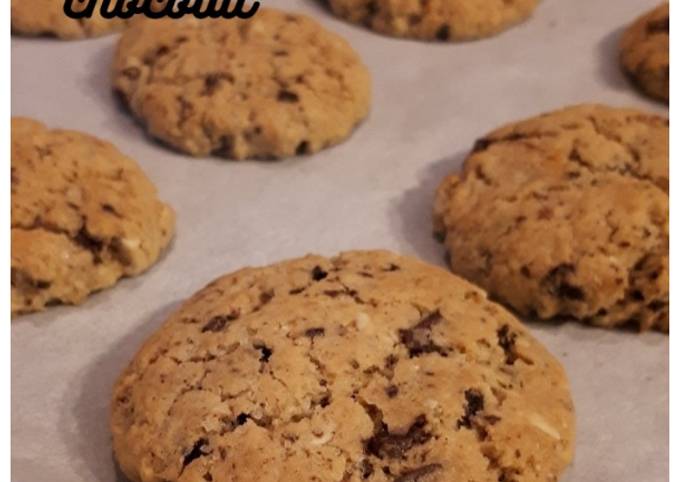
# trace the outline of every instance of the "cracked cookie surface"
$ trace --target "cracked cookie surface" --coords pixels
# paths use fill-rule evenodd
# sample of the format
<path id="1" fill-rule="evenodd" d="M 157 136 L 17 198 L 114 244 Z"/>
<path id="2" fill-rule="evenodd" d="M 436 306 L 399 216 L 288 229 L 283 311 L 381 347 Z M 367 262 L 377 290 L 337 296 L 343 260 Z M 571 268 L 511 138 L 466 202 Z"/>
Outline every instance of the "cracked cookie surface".
<path id="1" fill-rule="evenodd" d="M 625 32 L 621 41 L 621 54 L 620 59 L 624 70 L 631 78 L 645 93 L 654 98 L 668 102 L 669 98 L 669 3 L 664 3 L 635 21 Z"/>
<path id="2" fill-rule="evenodd" d="M 329 0 L 330 9 L 337 15 L 351 22 L 364 25 L 377 32 L 398 37 L 445 41 L 470 40 L 494 35 L 530 17 L 540 0 L 432 0 L 427 2 L 392 0 Z"/>
<path id="3" fill-rule="evenodd" d="M 58 303 L 78 304 L 90 293 L 112 285 L 122 276 L 137 275 L 154 263 L 171 238 L 174 228 L 174 214 L 171 208 L 158 200 L 155 188 L 135 162 L 122 154 L 111 144 L 80 132 L 47 128 L 41 123 L 30 119 L 14 117 L 12 121 L 11 163 L 11 301 L 13 314 L 42 310 L 47 305 Z"/>
<path id="4" fill-rule="evenodd" d="M 668 211 L 668 119 L 630 109 L 619 109 L 598 105 L 580 105 L 505 126 L 479 140 L 465 162 L 462 173 L 449 176 L 441 184 L 436 195 L 434 210 L 435 233 L 444 239 L 453 271 L 485 288 L 492 297 L 510 306 L 522 315 L 542 318 L 567 317 L 607 327 L 629 324 L 668 331 Z"/>
<path id="5" fill-rule="evenodd" d="M 11 0 L 11 24 L 12 32 L 24 35 L 35 36 L 49 35 L 64 39 L 75 39 L 98 36 L 113 32 L 124 28 L 127 22 L 120 18 L 106 19 L 99 14 L 99 4 L 90 19 L 72 19 L 63 12 L 64 0 Z M 74 10 L 78 9 L 78 2 L 74 2 Z"/>
<path id="6" fill-rule="evenodd" d="M 497 481 L 556 481 L 573 456 L 574 417 L 568 384 L 562 366 L 505 309 L 487 300 L 484 291 L 442 269 L 384 251 L 354 251 L 330 259 L 312 255 L 260 268 L 246 268 L 219 278 L 194 295 L 149 338 L 119 378 L 113 392 L 111 425 L 115 455 L 123 471 L 133 482 L 338 481 L 448 482 L 452 480 Z"/>
<path id="7" fill-rule="evenodd" d="M 224 20 L 185 18 L 135 21 L 121 38 L 114 63 L 114 87 L 135 116 L 143 122 L 150 134 L 177 149 L 195 155 L 214 154 L 233 159 L 256 158 L 281 158 L 316 152 L 345 140 L 368 113 L 370 102 L 370 74 L 347 42 L 308 17 L 261 7 L 253 18 Z"/>

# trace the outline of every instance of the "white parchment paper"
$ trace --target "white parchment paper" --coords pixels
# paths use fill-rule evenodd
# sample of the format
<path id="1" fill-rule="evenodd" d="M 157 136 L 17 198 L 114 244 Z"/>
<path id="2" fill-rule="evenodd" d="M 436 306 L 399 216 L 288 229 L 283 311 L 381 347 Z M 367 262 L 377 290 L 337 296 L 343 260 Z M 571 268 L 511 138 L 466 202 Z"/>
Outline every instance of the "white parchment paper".
<path id="1" fill-rule="evenodd" d="M 634 106 L 667 114 L 667 109 L 636 94 L 617 66 L 617 41 L 622 27 L 657 0 L 544 0 L 531 20 L 495 38 L 464 44 L 431 44 L 384 37 L 333 18 L 317 0 L 264 0 L 264 4 L 306 12 L 350 40 L 371 70 L 375 84 L 371 116 L 346 143 L 313 156 L 278 162 L 238 162 L 183 157 L 149 140 L 111 96 L 109 78 L 110 63 L 117 36 L 71 42 L 43 39 L 12 38 L 12 114 L 33 116 L 52 126 L 79 129 L 113 141 L 127 154 L 136 158 L 178 213 L 177 236 L 168 253 L 150 272 L 91 297 L 83 306 L 53 308 L 45 313 L 17 318 L 12 325 L 12 478 L 14 482 L 123 482 L 113 463 L 107 422 L 110 391 L 115 378 L 142 342 L 181 301 L 215 277 L 246 265 L 259 265 L 312 252 L 329 255 L 352 248 L 387 248 L 443 265 L 443 248 L 432 239 L 430 217 L 433 190 L 442 176 L 458 167 L 475 139 L 502 123 L 569 104 L 589 101 Z M 559 326 L 531 325 L 534 332 L 568 368 L 577 412 L 578 436 L 575 463 L 563 480 L 570 482 L 654 482 L 668 480 L 668 337 L 653 333 L 613 332 L 567 324 Z"/>

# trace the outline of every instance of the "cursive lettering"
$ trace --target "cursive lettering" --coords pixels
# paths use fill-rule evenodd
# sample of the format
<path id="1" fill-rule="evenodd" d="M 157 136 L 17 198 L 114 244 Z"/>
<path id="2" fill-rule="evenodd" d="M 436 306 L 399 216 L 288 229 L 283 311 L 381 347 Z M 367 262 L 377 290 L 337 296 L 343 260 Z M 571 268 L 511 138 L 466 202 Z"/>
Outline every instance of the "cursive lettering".
<path id="1" fill-rule="evenodd" d="M 223 18 L 228 19 L 237 18 L 246 19 L 252 17 L 259 10 L 260 1 L 254 1 L 246 11 L 246 0 L 110 0 L 65 0 L 63 11 L 66 15 L 74 19 L 91 18 L 98 2 L 100 15 L 104 18 L 109 19 L 115 18 L 128 19 L 135 15 L 141 14 L 151 18 L 161 18 L 165 16 L 176 19 L 186 15 L 192 15 L 199 19 L 208 18 Z"/>

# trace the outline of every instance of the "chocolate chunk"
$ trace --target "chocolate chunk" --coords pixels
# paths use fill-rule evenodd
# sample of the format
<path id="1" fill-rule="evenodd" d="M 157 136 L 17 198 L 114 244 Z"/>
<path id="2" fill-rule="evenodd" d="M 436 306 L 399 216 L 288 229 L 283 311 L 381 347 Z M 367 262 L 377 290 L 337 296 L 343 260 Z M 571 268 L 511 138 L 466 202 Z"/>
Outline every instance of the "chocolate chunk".
<path id="1" fill-rule="evenodd" d="M 260 294 L 259 298 L 262 305 L 269 303 L 273 298 L 274 296 L 274 291 L 272 290 L 268 290 L 261 293 Z"/>
<path id="2" fill-rule="evenodd" d="M 342 286 L 344 287 L 341 289 L 335 289 L 327 290 L 323 291 L 323 294 L 331 298 L 337 298 L 342 296 L 346 296 L 351 298 L 358 304 L 365 304 L 364 300 L 360 297 L 358 292 L 354 289 Z"/>
<path id="3" fill-rule="evenodd" d="M 131 80 L 135 80 L 139 78 L 140 74 L 140 69 L 136 67 L 126 67 L 122 72 L 122 74 L 126 77 Z"/>
<path id="4" fill-rule="evenodd" d="M 413 469 L 409 469 L 403 472 L 398 475 L 394 482 L 417 482 L 422 481 L 424 477 L 442 469 L 442 465 L 434 463 L 436 464 L 430 464 Z"/>
<path id="5" fill-rule="evenodd" d="M 182 471 L 185 468 L 195 460 L 207 454 L 206 448 L 208 445 L 208 439 L 202 438 L 196 441 L 191 449 L 184 457 L 182 463 Z"/>
<path id="6" fill-rule="evenodd" d="M 419 322 L 413 329 L 425 329 L 430 330 L 434 326 L 444 320 L 438 309 L 423 318 Z"/>
<path id="7" fill-rule="evenodd" d="M 34 286 L 38 289 L 46 289 L 50 288 L 52 284 L 50 281 L 42 280 L 36 280 L 34 284 Z"/>
<path id="8" fill-rule="evenodd" d="M 366 459 L 365 459 L 360 462 L 359 467 L 359 472 L 360 470 L 362 480 L 365 480 L 369 478 L 374 472 L 374 468 L 372 464 Z"/>
<path id="9" fill-rule="evenodd" d="M 270 358 L 274 351 L 263 343 L 258 343 L 253 345 L 255 349 L 259 350 L 261 352 L 260 361 L 266 363 L 268 362 Z"/>
<path id="10" fill-rule="evenodd" d="M 390 433 L 387 425 L 382 420 L 382 414 L 380 413 L 379 420 L 374 420 L 374 434 L 370 439 L 365 442 L 365 449 L 368 454 L 373 455 L 379 458 L 389 458 L 396 459 L 401 458 L 411 449 L 415 446 L 427 443 L 431 439 L 431 434 L 425 430 L 427 424 L 427 420 L 425 416 L 421 415 L 417 417 L 405 433 Z"/>
<path id="11" fill-rule="evenodd" d="M 472 428 L 472 420 L 478 412 L 484 410 L 484 398 L 482 393 L 475 389 L 467 389 L 464 394 L 466 399 L 466 404 L 464 408 L 464 414 L 457 422 L 457 427 Z"/>
<path id="12" fill-rule="evenodd" d="M 85 226 L 83 226 L 74 238 L 74 242 L 84 249 L 90 251 L 94 259 L 95 263 L 98 263 L 102 260 L 100 254 L 102 250 L 104 245 L 103 241 L 96 238 L 89 234 Z"/>
<path id="13" fill-rule="evenodd" d="M 215 74 L 208 74 L 203 81 L 203 93 L 206 95 L 210 95 L 217 90 L 217 86 L 220 84 L 220 79 L 219 75 Z"/>
<path id="14" fill-rule="evenodd" d="M 498 344 L 503 350 L 505 354 L 507 364 L 512 365 L 517 360 L 518 356 L 517 357 L 515 342 L 516 342 L 517 334 L 510 331 L 509 325 L 505 324 L 497 331 Z"/>
<path id="15" fill-rule="evenodd" d="M 567 299 L 580 301 L 585 299 L 585 294 L 583 290 L 579 287 L 572 285 L 566 284 L 560 285 L 558 292 L 558 296 L 562 297 Z"/>
<path id="16" fill-rule="evenodd" d="M 322 327 L 314 327 L 316 328 L 311 328 L 306 330 L 304 335 L 310 338 L 313 338 L 317 336 L 324 336 L 325 334 L 325 329 Z"/>
<path id="17" fill-rule="evenodd" d="M 485 151 L 493 142 L 494 141 L 488 138 L 481 138 L 476 140 L 472 149 L 472 153 L 477 153 L 483 151 Z"/>
<path id="18" fill-rule="evenodd" d="M 476 141 L 472 150 L 472 153 L 476 153 L 487 150 L 491 145 L 502 142 L 512 142 L 532 138 L 539 138 L 551 135 L 547 133 L 521 133 L 512 133 L 501 138 L 481 138 Z"/>
<path id="19" fill-rule="evenodd" d="M 517 469 L 508 467 L 501 467 L 500 470 L 501 472 L 498 479 L 499 482 L 518 482 L 518 480 L 515 476 L 521 474 Z"/>
<path id="20" fill-rule="evenodd" d="M 654 300 L 656 301 L 653 301 L 648 304 L 648 308 L 654 311 L 660 311 L 666 308 L 667 308 L 668 304 L 667 302 L 659 300 Z"/>
<path id="21" fill-rule="evenodd" d="M 365 7 L 366 9 L 366 14 L 370 17 L 375 16 L 378 11 L 378 5 L 377 1 L 374 0 L 367 3 Z"/>
<path id="22" fill-rule="evenodd" d="M 298 102 L 299 98 L 297 94 L 293 92 L 285 90 L 280 90 L 277 96 L 277 100 L 280 102 L 293 103 Z"/>
<path id="23" fill-rule="evenodd" d="M 386 393 L 389 398 L 393 398 L 398 394 L 399 390 L 397 386 L 395 385 L 389 385 L 385 390 Z"/>
<path id="24" fill-rule="evenodd" d="M 500 421 L 501 419 L 500 417 L 493 415 L 487 415 L 483 417 L 485 422 L 489 425 L 494 425 Z"/>
<path id="25" fill-rule="evenodd" d="M 217 89 L 221 81 L 230 78 L 226 75 L 221 73 L 209 73 L 204 79 L 204 86 L 203 90 L 201 94 L 208 96 L 212 95 Z"/>
<path id="26" fill-rule="evenodd" d="M 572 264 L 563 263 L 552 269 L 542 280 L 542 284 L 547 291 L 554 296 L 565 299 L 570 300 L 580 301 L 585 299 L 585 292 L 579 287 L 568 281 L 569 276 L 574 273 L 575 269 Z"/>
<path id="27" fill-rule="evenodd" d="M 409 357 L 413 358 L 430 353 L 437 353 L 444 357 L 448 356 L 449 350 L 434 343 L 431 331 L 433 326 L 443 321 L 443 318 L 438 310 L 424 317 L 421 321 L 412 328 L 399 330 L 399 335 L 401 343 L 405 345 L 409 352 Z"/>
<path id="28" fill-rule="evenodd" d="M 654 21 L 649 22 L 646 29 L 648 34 L 655 34 L 662 33 L 669 34 L 670 29 L 670 25 L 669 16 L 661 19 Z"/>
<path id="29" fill-rule="evenodd" d="M 107 203 L 102 203 L 104 204 L 100 204 L 102 211 L 113 214 L 117 214 L 116 210 L 115 209 L 112 205 Z"/>
<path id="30" fill-rule="evenodd" d="M 643 293 L 639 290 L 634 290 L 630 292 L 630 294 L 631 298 L 636 301 L 645 301 L 645 298 Z"/>
<path id="31" fill-rule="evenodd" d="M 163 45 L 156 49 L 155 57 L 160 57 L 166 55 L 170 50 L 168 46 Z"/>
<path id="32" fill-rule="evenodd" d="M 441 41 L 445 41 L 449 40 L 450 36 L 450 29 L 449 25 L 444 24 L 440 26 L 435 35 L 436 39 Z"/>
<path id="33" fill-rule="evenodd" d="M 575 147 L 573 147 L 570 152 L 568 159 L 572 162 L 576 163 L 578 165 L 587 169 L 591 169 L 591 165 L 587 162 L 585 160 L 578 149 Z"/>
<path id="34" fill-rule="evenodd" d="M 238 312 L 235 311 L 229 314 L 219 315 L 213 317 L 202 327 L 201 331 L 202 333 L 211 332 L 217 332 L 221 331 L 232 321 L 236 320 L 239 317 Z"/>
<path id="35" fill-rule="evenodd" d="M 215 150 L 215 154 L 224 157 L 232 157 L 233 154 L 234 142 L 233 136 L 223 135 L 225 136 L 220 137 L 219 142 L 219 146 Z"/>
<path id="36" fill-rule="evenodd" d="M 322 269 L 321 268 L 320 266 L 315 266 L 312 271 L 312 279 L 315 281 L 320 281 L 327 277 L 328 273 Z"/>
<path id="37" fill-rule="evenodd" d="M 296 150 L 296 155 L 301 155 L 308 154 L 309 152 L 309 142 L 305 140 L 303 140 L 297 145 Z"/>

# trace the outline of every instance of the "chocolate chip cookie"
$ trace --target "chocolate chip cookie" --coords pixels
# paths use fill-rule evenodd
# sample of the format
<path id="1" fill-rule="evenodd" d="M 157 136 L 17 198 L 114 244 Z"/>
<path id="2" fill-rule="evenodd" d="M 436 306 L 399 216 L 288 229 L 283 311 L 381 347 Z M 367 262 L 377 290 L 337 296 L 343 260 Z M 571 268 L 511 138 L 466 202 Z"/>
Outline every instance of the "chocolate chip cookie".
<path id="1" fill-rule="evenodd" d="M 64 0 L 11 0 L 11 27 L 13 33 L 32 36 L 46 35 L 66 39 L 75 39 L 98 36 L 120 30 L 126 25 L 126 21 L 120 18 L 108 19 L 103 18 L 99 12 L 99 2 L 91 18 L 75 19 L 68 17 L 64 12 Z M 80 5 L 78 1 L 73 1 L 73 7 L 75 11 L 83 11 L 78 9 Z M 89 2 L 85 2 L 80 8 L 84 8 Z"/>
<path id="2" fill-rule="evenodd" d="M 260 268 L 246 268 L 215 280 L 188 300 L 144 345 L 120 377 L 113 393 L 111 425 L 115 455 L 123 471 L 133 481 L 360 481 L 556 481 L 573 456 L 574 416 L 568 383 L 561 365 L 503 308 L 487 300 L 483 291 L 439 268 L 384 251 L 348 252 L 330 259 L 313 255 Z"/>
<path id="3" fill-rule="evenodd" d="M 58 303 L 78 304 L 92 292 L 111 286 L 121 277 L 137 275 L 154 263 L 171 238 L 174 228 L 174 213 L 170 207 L 158 200 L 155 188 L 136 163 L 119 152 L 113 145 L 83 133 L 65 130 L 49 129 L 39 122 L 24 118 L 13 118 L 11 146 L 11 304 L 13 313 L 23 313 L 41 310 L 48 305 Z"/>
<path id="4" fill-rule="evenodd" d="M 624 70 L 639 88 L 651 97 L 668 102 L 669 98 L 669 3 L 664 3 L 652 11 L 637 19 L 625 32 L 621 41 L 621 63 Z"/>
<path id="5" fill-rule="evenodd" d="M 315 152 L 344 140 L 368 113 L 371 95 L 369 72 L 347 42 L 308 17 L 260 7 L 255 16 L 247 20 L 197 19 L 193 17 L 154 20 L 139 19 L 122 35 L 115 59 L 113 79 L 115 89 L 135 116 L 145 124 L 150 134 L 177 149 L 198 156 L 213 154 L 233 159 L 256 158 L 281 158 Z"/>
<path id="6" fill-rule="evenodd" d="M 477 39 L 494 35 L 528 18 L 532 13 L 540 0 L 433 0 L 426 2 L 405 2 L 398 0 L 329 0 L 330 7 L 335 14 L 351 22 L 364 25 L 382 34 L 426 40 L 452 41 Z"/>
<path id="7" fill-rule="evenodd" d="M 668 330 L 668 212 L 668 120 L 653 114 L 598 105 L 582 105 L 568 108 L 505 126 L 480 139 L 465 162 L 462 173 L 447 176 L 438 189 L 434 209 L 435 232 L 442 237 L 449 253 L 452 270 L 485 288 L 491 296 L 510 306 L 522 315 L 547 319 L 557 317 L 573 318 L 605 327 L 633 324 L 643 329 Z"/>

